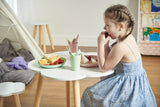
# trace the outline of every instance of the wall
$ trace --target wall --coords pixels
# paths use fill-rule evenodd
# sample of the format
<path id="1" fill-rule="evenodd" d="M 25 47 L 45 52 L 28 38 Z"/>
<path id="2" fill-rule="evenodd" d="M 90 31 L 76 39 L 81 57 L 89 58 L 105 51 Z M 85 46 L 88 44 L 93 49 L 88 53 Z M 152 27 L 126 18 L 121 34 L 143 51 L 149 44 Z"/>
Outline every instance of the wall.
<path id="1" fill-rule="evenodd" d="M 97 37 L 101 31 L 103 31 L 104 24 L 103 17 L 103 13 L 107 7 L 108 7 L 114 4 L 123 4 L 127 6 L 132 12 L 137 22 L 137 12 L 138 4 L 137 0 L 26 0 L 18 0 L 20 4 L 19 5 L 19 17 L 24 23 L 31 33 L 33 32 L 33 23 L 38 22 L 47 22 L 49 23 L 54 45 L 67 45 L 67 43 L 66 39 L 71 39 L 79 34 L 80 35 L 79 40 L 79 45 L 84 46 L 97 46 Z M 137 27 L 135 27 L 133 34 L 136 36 Z M 49 44 L 49 40 L 47 43 Z"/>

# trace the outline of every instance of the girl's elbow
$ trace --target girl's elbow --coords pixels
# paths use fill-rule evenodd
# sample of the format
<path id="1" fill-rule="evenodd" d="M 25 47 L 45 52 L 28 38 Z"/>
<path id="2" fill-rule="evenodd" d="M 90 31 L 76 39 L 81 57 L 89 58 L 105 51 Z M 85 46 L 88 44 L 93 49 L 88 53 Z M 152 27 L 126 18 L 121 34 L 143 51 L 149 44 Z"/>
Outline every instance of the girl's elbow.
<path id="1" fill-rule="evenodd" d="M 103 67 L 101 68 L 100 69 L 101 72 L 106 72 L 112 69 L 110 68 Z"/>

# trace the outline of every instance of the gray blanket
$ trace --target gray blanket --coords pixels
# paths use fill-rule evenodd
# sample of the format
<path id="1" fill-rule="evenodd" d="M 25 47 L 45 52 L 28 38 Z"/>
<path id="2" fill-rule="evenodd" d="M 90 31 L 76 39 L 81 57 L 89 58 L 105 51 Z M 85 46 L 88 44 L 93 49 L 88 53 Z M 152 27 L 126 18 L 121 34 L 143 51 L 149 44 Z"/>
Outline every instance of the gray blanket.
<path id="1" fill-rule="evenodd" d="M 15 51 L 15 50 L 8 39 L 5 38 L 0 45 L 0 57 L 1 59 L 2 57 L 3 61 L 4 62 L 0 63 L 0 82 L 22 82 L 26 84 L 27 85 L 32 81 L 35 76 L 35 73 L 29 70 L 22 70 L 12 69 L 7 66 L 6 63 L 11 61 L 14 58 L 18 56 L 20 56 L 24 57 L 25 61 L 28 62 L 34 59 L 34 58 L 30 51 L 27 50 L 22 48 L 23 49 L 21 49 L 17 51 Z"/>

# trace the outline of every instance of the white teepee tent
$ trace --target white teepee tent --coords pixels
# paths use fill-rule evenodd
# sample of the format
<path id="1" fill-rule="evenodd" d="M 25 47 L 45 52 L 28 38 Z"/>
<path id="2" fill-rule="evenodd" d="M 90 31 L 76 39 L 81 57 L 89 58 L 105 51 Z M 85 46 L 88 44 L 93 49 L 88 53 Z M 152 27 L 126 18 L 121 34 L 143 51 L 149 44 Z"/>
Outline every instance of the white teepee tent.
<path id="1" fill-rule="evenodd" d="M 41 58 L 44 53 L 42 51 L 36 43 L 35 41 L 24 26 L 23 25 L 18 19 L 11 8 L 9 6 L 5 1 L 6 0 L 0 0 L 0 43 L 4 38 L 8 38 L 11 42 L 15 49 L 17 49 L 17 50 L 23 47 L 23 48 L 27 49 L 32 53 L 35 58 Z"/>

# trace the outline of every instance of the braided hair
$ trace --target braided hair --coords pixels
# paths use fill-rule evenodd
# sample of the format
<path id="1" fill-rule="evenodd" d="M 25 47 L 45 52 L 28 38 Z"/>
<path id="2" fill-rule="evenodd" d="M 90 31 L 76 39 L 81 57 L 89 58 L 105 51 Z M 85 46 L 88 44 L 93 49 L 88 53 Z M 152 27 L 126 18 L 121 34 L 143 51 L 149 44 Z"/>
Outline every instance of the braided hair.
<path id="1" fill-rule="evenodd" d="M 130 31 L 128 34 L 121 38 L 119 39 L 123 40 L 131 34 L 134 28 L 135 22 L 133 17 L 129 10 L 126 6 L 119 4 L 117 5 L 115 5 L 108 8 L 104 13 L 105 18 L 109 18 L 115 20 L 115 22 L 127 22 L 127 28 L 131 30 Z"/>

